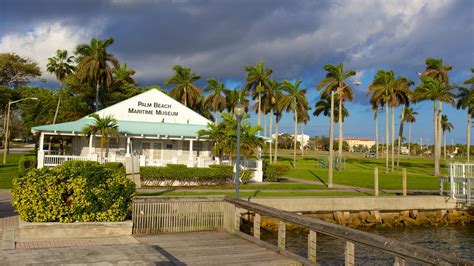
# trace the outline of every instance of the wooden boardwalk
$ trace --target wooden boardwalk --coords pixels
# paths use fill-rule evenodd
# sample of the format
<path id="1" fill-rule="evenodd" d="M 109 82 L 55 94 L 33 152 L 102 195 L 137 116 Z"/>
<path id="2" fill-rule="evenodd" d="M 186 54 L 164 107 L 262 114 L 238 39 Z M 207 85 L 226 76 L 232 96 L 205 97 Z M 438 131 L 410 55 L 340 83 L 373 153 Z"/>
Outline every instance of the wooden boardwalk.
<path id="1" fill-rule="evenodd" d="M 155 235 L 136 237 L 140 242 L 150 245 L 167 258 L 171 262 L 176 265 L 300 265 L 300 264 L 280 254 L 250 242 L 230 233 L 213 231 L 215 232 L 201 232 L 179 233 Z"/>

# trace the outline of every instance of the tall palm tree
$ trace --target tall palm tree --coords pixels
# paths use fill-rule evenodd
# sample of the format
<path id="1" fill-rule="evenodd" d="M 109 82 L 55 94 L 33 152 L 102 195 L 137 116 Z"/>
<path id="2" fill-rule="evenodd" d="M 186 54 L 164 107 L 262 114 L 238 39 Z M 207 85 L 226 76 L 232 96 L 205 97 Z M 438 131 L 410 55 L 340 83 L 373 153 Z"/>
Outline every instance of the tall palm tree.
<path id="1" fill-rule="evenodd" d="M 165 85 L 175 85 L 171 91 L 169 95 L 182 103 L 187 107 L 193 108 L 197 101 L 202 94 L 201 89 L 193 83 L 200 79 L 200 76 L 194 73 L 192 73 L 190 68 L 184 67 L 180 65 L 175 65 L 173 68 L 175 75 L 164 82 Z"/>
<path id="2" fill-rule="evenodd" d="M 274 92 L 276 101 L 274 106 L 275 124 L 275 148 L 274 159 L 274 163 L 277 163 L 278 157 L 278 145 L 280 136 L 279 135 L 279 121 L 281 120 L 284 110 L 282 107 L 282 102 L 283 90 L 280 83 L 274 83 Z"/>
<path id="3" fill-rule="evenodd" d="M 466 136 L 467 152 L 467 160 L 469 163 L 470 157 L 470 142 L 471 138 L 470 134 L 471 124 L 471 119 L 474 115 L 474 77 L 465 81 L 464 84 L 472 86 L 470 88 L 460 87 L 459 92 L 457 96 L 458 100 L 456 107 L 459 109 L 467 109 L 467 132 Z M 471 71 L 474 75 L 474 69 L 471 69 Z"/>
<path id="4" fill-rule="evenodd" d="M 343 64 L 333 65 L 329 64 L 324 66 L 324 70 L 327 72 L 326 76 L 317 86 L 318 90 L 323 89 L 321 95 L 322 98 L 325 98 L 333 92 L 337 93 L 340 100 L 339 103 L 339 109 L 342 109 L 342 102 L 347 100 L 352 101 L 354 97 L 354 92 L 350 85 L 345 81 L 349 78 L 356 75 L 356 71 L 352 70 L 345 71 Z M 342 113 L 339 113 L 338 120 L 339 131 L 338 150 L 338 154 L 339 160 L 342 160 L 343 129 L 342 123 Z"/>
<path id="5" fill-rule="evenodd" d="M 102 118 L 97 114 L 94 113 L 88 116 L 94 119 L 94 123 L 86 126 L 82 130 L 83 133 L 88 136 L 93 135 L 100 135 L 101 138 L 100 143 L 100 161 L 103 162 L 103 151 L 105 146 L 108 145 L 109 139 L 111 136 L 116 138 L 117 142 L 119 138 L 119 131 L 117 121 L 110 115 Z"/>
<path id="6" fill-rule="evenodd" d="M 426 100 L 432 100 L 434 104 L 434 112 L 433 117 L 435 138 L 435 142 L 437 142 L 438 132 L 438 110 L 435 102 L 445 102 L 454 105 L 454 100 L 452 99 L 456 96 L 452 92 L 452 87 L 442 82 L 437 79 L 429 77 L 422 77 L 422 83 L 415 89 L 414 96 L 414 101 L 416 102 Z M 434 175 L 439 177 L 440 173 L 440 161 L 439 155 L 435 146 L 434 167 Z"/>
<path id="7" fill-rule="evenodd" d="M 77 70 L 77 74 L 80 80 L 87 82 L 92 86 L 96 86 L 96 95 L 95 104 L 96 112 L 100 107 L 99 95 L 101 86 L 107 88 L 112 84 L 113 78 L 113 72 L 110 63 L 115 67 L 119 66 L 118 60 L 111 54 L 107 53 L 107 48 L 114 43 L 114 38 L 109 38 L 104 40 L 100 40 L 94 37 L 89 44 L 82 44 L 76 47 L 76 52 L 78 65 Z"/>
<path id="8" fill-rule="evenodd" d="M 313 116 L 320 116 L 321 114 L 325 116 L 330 118 L 331 106 L 331 101 L 330 97 L 327 97 L 320 100 L 315 104 L 315 108 L 313 112 Z M 335 104 L 334 112 L 334 116 L 333 118 L 334 122 L 337 122 L 339 115 L 339 99 L 336 95 L 334 100 Z M 348 118 L 349 114 L 349 113 L 347 109 L 345 107 L 343 103 L 342 106 L 342 120 L 344 121 L 347 116 Z"/>
<path id="9" fill-rule="evenodd" d="M 294 84 L 289 81 L 285 80 L 282 84 L 282 89 L 288 94 L 284 94 L 281 98 L 281 108 L 287 111 L 292 111 L 294 114 L 294 146 L 293 163 L 293 167 L 297 168 L 296 167 L 296 156 L 297 138 L 298 132 L 297 128 L 298 120 L 298 110 L 305 110 L 308 105 L 306 97 L 306 88 L 300 88 L 301 84 L 301 80 L 295 80 Z"/>
<path id="10" fill-rule="evenodd" d="M 245 66 L 244 68 L 247 72 L 247 76 L 246 81 L 245 90 L 253 93 L 253 98 L 257 99 L 258 109 L 258 126 L 261 127 L 261 114 L 262 110 L 261 97 L 263 91 L 270 89 L 271 85 L 270 75 L 274 72 L 269 68 L 265 68 L 263 60 L 261 60 L 254 66 Z"/>
<path id="11" fill-rule="evenodd" d="M 375 131 L 375 137 L 376 155 L 376 159 L 380 158 L 379 157 L 379 146 L 378 121 L 378 113 L 380 109 L 380 107 L 376 105 L 372 105 L 372 110 L 374 111 L 374 115 Z"/>
<path id="12" fill-rule="evenodd" d="M 299 123 L 301 123 L 301 152 L 302 152 L 301 156 L 304 157 L 304 126 L 309 122 L 310 118 L 308 114 L 308 112 L 311 108 L 309 106 L 305 106 L 304 109 L 298 109 L 298 113 L 297 116 L 299 119 Z"/>
<path id="13" fill-rule="evenodd" d="M 229 89 L 225 89 L 224 91 L 226 102 L 226 108 L 229 113 L 233 114 L 233 110 L 236 105 L 240 102 L 245 109 L 247 113 L 249 109 L 249 101 L 246 97 L 246 91 L 244 90 L 239 90 L 235 89 L 231 90 Z"/>
<path id="14" fill-rule="evenodd" d="M 386 173 L 388 173 L 389 165 L 389 153 L 388 155 L 389 147 L 389 117 L 388 119 L 389 111 L 388 105 L 389 107 L 390 96 L 393 90 L 394 74 L 393 70 L 386 71 L 382 70 L 378 70 L 371 85 L 368 88 L 368 94 L 371 94 L 371 98 L 370 101 L 373 106 L 378 106 L 385 107 L 385 133 L 386 155 Z"/>
<path id="15" fill-rule="evenodd" d="M 216 113 L 218 112 L 222 112 L 226 107 L 226 99 L 225 94 L 224 94 L 226 90 L 225 85 L 221 82 L 215 79 L 211 78 L 210 77 L 207 81 L 208 85 L 205 89 L 206 92 L 211 92 L 205 99 L 204 104 L 206 107 L 210 109 Z M 217 124 L 218 120 L 216 115 L 215 123 Z"/>
<path id="16" fill-rule="evenodd" d="M 269 132 L 270 140 L 272 140 L 273 116 L 274 115 L 277 103 L 277 95 L 280 89 L 279 87 L 281 86 L 279 82 L 271 80 L 269 89 L 265 90 L 262 94 L 261 98 L 262 104 L 262 110 L 265 115 L 270 113 L 269 120 Z M 269 153 L 270 163 L 274 162 L 273 161 L 272 154 L 272 142 L 270 142 L 269 149 Z"/>
<path id="17" fill-rule="evenodd" d="M 453 130 L 453 125 L 448 119 L 447 115 L 443 114 L 442 113 L 441 123 L 441 127 L 443 135 L 443 139 L 444 145 L 443 143 L 444 149 L 444 160 L 446 160 L 447 151 L 446 150 L 446 132 L 451 132 L 452 128 Z"/>
<path id="18" fill-rule="evenodd" d="M 408 123 L 409 127 L 408 138 L 408 155 L 412 154 L 411 153 L 411 128 L 412 124 L 416 122 L 416 118 L 415 116 L 419 114 L 410 107 L 408 107 L 404 109 L 404 121 Z"/>
<path id="19" fill-rule="evenodd" d="M 399 168 L 400 156 L 401 151 L 401 147 L 403 136 L 404 117 L 405 109 L 409 106 L 410 102 L 410 97 L 411 93 L 410 88 L 415 83 L 409 80 L 404 77 L 400 76 L 395 80 L 394 84 L 395 94 L 396 92 L 399 96 L 397 100 L 397 104 L 403 106 L 400 119 L 399 132 L 398 142 L 397 149 L 397 169 Z M 392 119 L 392 135 L 394 132 L 394 122 Z M 392 117 L 393 119 L 393 112 Z"/>
<path id="20" fill-rule="evenodd" d="M 449 84 L 449 71 L 452 70 L 452 66 L 443 64 L 443 60 L 440 58 L 427 58 L 425 62 L 426 66 L 425 70 L 421 74 L 421 78 L 430 77 L 439 81 L 447 85 Z M 435 151 L 440 158 L 441 154 L 441 136 L 442 138 L 441 129 L 441 121 L 442 105 L 442 101 L 438 102 L 437 123 L 437 130 L 435 136 L 434 135 L 435 140 L 434 145 L 435 143 Z"/>
<path id="21" fill-rule="evenodd" d="M 62 87 L 65 77 L 71 74 L 75 71 L 74 61 L 74 56 L 69 56 L 67 50 L 57 50 L 55 57 L 48 58 L 47 71 L 52 74 L 54 74 L 59 84 L 58 100 L 52 124 L 55 124 L 57 119 L 61 102 Z M 48 148 L 48 154 L 51 154 L 51 147 L 52 137 L 50 137 Z"/>

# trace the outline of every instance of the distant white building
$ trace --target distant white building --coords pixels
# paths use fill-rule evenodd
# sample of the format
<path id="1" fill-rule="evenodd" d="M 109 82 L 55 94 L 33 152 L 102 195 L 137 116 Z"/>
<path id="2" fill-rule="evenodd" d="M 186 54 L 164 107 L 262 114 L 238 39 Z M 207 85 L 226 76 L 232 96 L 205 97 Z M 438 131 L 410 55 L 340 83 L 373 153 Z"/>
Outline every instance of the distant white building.
<path id="1" fill-rule="evenodd" d="M 349 147 L 349 151 L 352 152 L 353 152 L 355 147 L 359 146 L 363 146 L 368 148 L 369 149 L 376 144 L 374 140 L 358 138 L 344 138 L 343 140 L 347 142 Z"/>
<path id="2" fill-rule="evenodd" d="M 301 145 L 302 143 L 301 148 L 306 147 L 309 141 L 310 137 L 311 136 L 304 134 L 300 134 L 298 135 L 297 136 L 297 140 Z M 272 139 L 276 139 L 276 134 L 272 134 Z M 284 133 L 279 133 L 279 135 L 282 135 L 286 133 Z M 294 135 L 292 134 L 288 134 L 291 135 L 293 137 Z"/>

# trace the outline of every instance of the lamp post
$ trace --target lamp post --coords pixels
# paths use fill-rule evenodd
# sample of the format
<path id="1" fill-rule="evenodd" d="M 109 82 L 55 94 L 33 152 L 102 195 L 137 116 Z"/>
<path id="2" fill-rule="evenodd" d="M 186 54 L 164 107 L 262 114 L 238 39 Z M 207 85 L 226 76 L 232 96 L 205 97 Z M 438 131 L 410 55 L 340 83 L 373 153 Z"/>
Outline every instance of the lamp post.
<path id="1" fill-rule="evenodd" d="M 24 98 L 19 100 L 13 101 L 9 101 L 8 106 L 6 120 L 5 134 L 4 145 L 3 164 L 6 164 L 6 160 L 9 144 L 9 127 L 10 113 L 11 105 L 22 101 L 30 99 L 33 100 L 38 100 L 38 98 L 34 97 L 30 97 L 28 98 Z"/>
<path id="2" fill-rule="evenodd" d="M 241 120 L 245 113 L 245 109 L 242 105 L 240 100 L 234 108 L 234 115 L 236 116 L 237 120 L 237 148 L 236 169 L 236 174 L 235 178 L 236 190 L 236 197 L 239 198 L 240 196 L 239 185 L 240 187 L 240 145 L 241 125 Z"/>

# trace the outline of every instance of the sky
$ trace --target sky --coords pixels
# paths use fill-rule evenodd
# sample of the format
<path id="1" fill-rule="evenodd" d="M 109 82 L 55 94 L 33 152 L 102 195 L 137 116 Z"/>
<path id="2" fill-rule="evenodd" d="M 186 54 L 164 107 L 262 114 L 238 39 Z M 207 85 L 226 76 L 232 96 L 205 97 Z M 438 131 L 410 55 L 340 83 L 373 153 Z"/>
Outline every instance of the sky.
<path id="1" fill-rule="evenodd" d="M 242 0 L 189 1 L 185 0 L 76 0 L 0 0 L 0 52 L 13 52 L 37 61 L 41 67 L 48 86 L 54 86 L 54 77 L 46 72 L 47 58 L 54 56 L 57 49 L 66 49 L 72 53 L 78 44 L 88 43 L 92 37 L 103 38 L 113 37 L 115 42 L 109 49 L 120 61 L 137 72 L 135 76 L 140 85 L 161 84 L 172 75 L 172 66 L 178 64 L 189 67 L 201 77 L 200 86 L 205 87 L 207 78 L 212 77 L 221 80 L 230 88 L 241 88 L 245 80 L 244 66 L 255 65 L 260 59 L 274 71 L 272 78 L 278 80 L 301 79 L 308 92 L 308 99 L 312 107 L 320 97 L 315 85 L 325 76 L 323 65 L 342 63 L 348 69 L 353 69 L 358 73 L 350 82 L 360 81 L 361 85 L 353 87 L 356 93 L 355 101 L 347 104 L 350 115 L 344 124 L 344 137 L 374 138 L 375 134 L 373 117 L 366 92 L 377 70 L 393 69 L 396 75 L 402 75 L 418 83 L 418 73 L 424 69 L 425 59 L 429 57 L 442 58 L 445 63 L 454 66 L 449 76 L 452 83 L 459 85 L 470 76 L 470 69 L 474 67 L 474 0 L 401 0 L 397 1 L 361 0 L 332 1 Z M 419 114 L 412 128 L 412 140 L 433 143 L 432 102 L 424 102 L 412 106 Z M 455 127 L 447 137 L 447 142 L 465 143 L 467 114 L 445 104 L 443 109 Z M 306 135 L 328 135 L 328 118 L 312 116 L 304 131 Z M 279 126 L 281 132 L 293 132 L 292 113 L 287 113 Z M 384 114 L 381 113 L 379 123 L 380 136 L 384 135 Z M 254 123 L 257 115 L 251 114 Z"/>

